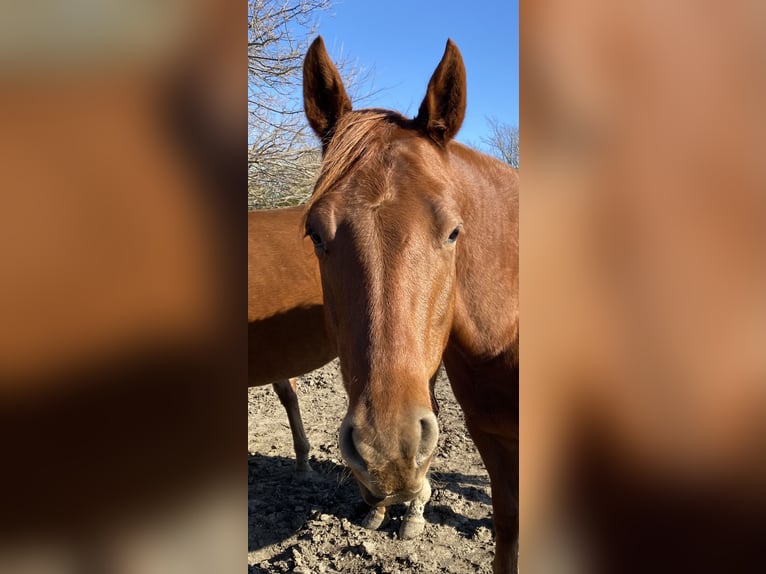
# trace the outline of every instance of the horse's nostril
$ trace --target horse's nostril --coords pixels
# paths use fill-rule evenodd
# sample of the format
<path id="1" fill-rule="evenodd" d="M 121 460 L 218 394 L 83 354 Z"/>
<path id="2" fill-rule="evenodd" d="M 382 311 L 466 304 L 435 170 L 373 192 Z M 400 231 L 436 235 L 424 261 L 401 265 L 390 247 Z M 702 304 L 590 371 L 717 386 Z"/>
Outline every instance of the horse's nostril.
<path id="1" fill-rule="evenodd" d="M 435 449 L 438 441 L 438 424 L 436 418 L 432 412 L 420 418 L 420 443 L 416 462 L 419 466 L 425 462 Z"/>
<path id="2" fill-rule="evenodd" d="M 350 424 L 344 422 L 341 427 L 339 443 L 342 455 L 344 459 L 351 467 L 361 471 L 366 471 L 366 464 L 355 444 L 354 437 L 354 427 Z"/>

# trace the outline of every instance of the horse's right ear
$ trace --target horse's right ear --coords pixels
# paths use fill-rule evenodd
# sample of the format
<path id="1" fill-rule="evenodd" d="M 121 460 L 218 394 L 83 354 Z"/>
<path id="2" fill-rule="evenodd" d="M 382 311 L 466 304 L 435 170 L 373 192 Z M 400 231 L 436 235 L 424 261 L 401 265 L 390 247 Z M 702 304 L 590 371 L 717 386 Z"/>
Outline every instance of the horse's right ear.
<path id="1" fill-rule="evenodd" d="M 341 116 L 352 109 L 350 100 L 347 95 L 339 72 L 330 59 L 321 36 L 318 36 L 311 45 L 305 57 L 303 68 L 303 86 L 304 108 L 307 119 L 313 130 L 322 140 L 323 151 L 325 151 L 334 131 L 336 125 Z"/>

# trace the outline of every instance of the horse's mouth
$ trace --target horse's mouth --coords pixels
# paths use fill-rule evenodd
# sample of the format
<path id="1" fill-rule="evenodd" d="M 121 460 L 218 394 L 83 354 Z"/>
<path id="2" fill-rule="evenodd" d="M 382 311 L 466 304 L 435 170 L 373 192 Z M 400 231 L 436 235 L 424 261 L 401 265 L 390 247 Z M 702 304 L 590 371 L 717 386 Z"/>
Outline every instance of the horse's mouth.
<path id="1" fill-rule="evenodd" d="M 382 496 L 373 493 L 364 485 L 360 482 L 358 482 L 362 498 L 367 504 L 373 507 L 388 506 L 390 505 L 408 502 L 416 498 L 422 489 L 422 485 L 418 491 L 402 491 Z"/>

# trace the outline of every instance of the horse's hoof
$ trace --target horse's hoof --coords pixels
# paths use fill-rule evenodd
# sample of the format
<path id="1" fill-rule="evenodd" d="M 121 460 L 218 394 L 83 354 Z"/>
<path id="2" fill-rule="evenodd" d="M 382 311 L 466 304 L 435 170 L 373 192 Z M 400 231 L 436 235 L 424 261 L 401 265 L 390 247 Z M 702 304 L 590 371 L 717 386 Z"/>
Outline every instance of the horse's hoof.
<path id="1" fill-rule="evenodd" d="M 308 461 L 296 461 L 295 474 L 296 478 L 303 479 L 309 479 L 313 478 L 314 472 Z"/>
<path id="2" fill-rule="evenodd" d="M 386 522 L 387 516 L 385 507 L 378 508 L 372 508 L 363 519 L 361 523 L 362 527 L 371 530 L 377 530 Z"/>
<path id="3" fill-rule="evenodd" d="M 399 539 L 412 539 L 421 535 L 425 528 L 425 519 L 422 517 L 410 517 L 404 516 L 399 532 Z"/>

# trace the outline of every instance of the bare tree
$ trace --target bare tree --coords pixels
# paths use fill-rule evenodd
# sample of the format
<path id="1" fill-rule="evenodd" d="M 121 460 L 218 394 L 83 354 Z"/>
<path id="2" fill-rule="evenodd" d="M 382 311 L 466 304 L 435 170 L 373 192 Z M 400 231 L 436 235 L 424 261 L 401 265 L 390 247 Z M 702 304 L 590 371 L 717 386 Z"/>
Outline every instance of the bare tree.
<path id="1" fill-rule="evenodd" d="M 519 166 L 519 130 L 518 126 L 501 122 L 496 117 L 489 117 L 487 121 L 490 131 L 489 135 L 482 138 L 483 143 L 489 152 L 518 170 Z"/>
<path id="2" fill-rule="evenodd" d="M 248 208 L 281 206 L 300 203 L 310 194 L 320 159 L 319 147 L 304 118 L 302 103 L 302 63 L 309 44 L 315 36 L 318 16 L 329 11 L 331 0 L 248 0 L 248 101 L 249 105 L 248 144 Z M 350 93 L 358 92 L 360 86 L 371 79 L 369 73 L 342 60 L 338 65 Z"/>

